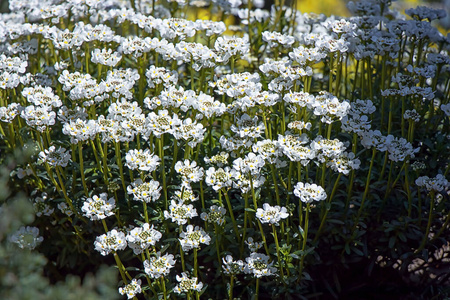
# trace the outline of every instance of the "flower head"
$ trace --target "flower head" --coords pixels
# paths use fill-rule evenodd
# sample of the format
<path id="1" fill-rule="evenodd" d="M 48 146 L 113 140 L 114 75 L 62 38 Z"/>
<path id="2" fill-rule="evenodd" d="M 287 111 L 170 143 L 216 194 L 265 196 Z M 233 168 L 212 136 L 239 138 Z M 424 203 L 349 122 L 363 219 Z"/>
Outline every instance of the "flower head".
<path id="1" fill-rule="evenodd" d="M 65 148 L 59 147 L 57 150 L 55 146 L 52 146 L 47 149 L 39 153 L 39 157 L 45 162 L 46 162 L 51 166 L 57 166 L 66 167 L 70 159 L 70 153 Z"/>
<path id="2" fill-rule="evenodd" d="M 260 221 L 262 223 L 268 223 L 278 225 L 278 222 L 282 219 L 286 219 L 289 215 L 287 211 L 286 207 L 275 206 L 271 206 L 267 203 L 263 203 L 263 209 L 259 208 L 257 209 L 256 216 Z"/>
<path id="3" fill-rule="evenodd" d="M 107 199 L 108 196 L 107 193 L 103 193 L 99 196 L 95 195 L 91 198 L 86 199 L 83 205 L 82 210 L 85 216 L 92 220 L 99 220 L 104 219 L 109 216 L 114 215 L 113 211 L 115 207 L 115 199 L 113 198 Z"/>
<path id="4" fill-rule="evenodd" d="M 136 227 L 129 231 L 126 237 L 129 247 L 132 248 L 134 253 L 138 254 L 142 253 L 145 249 L 147 249 L 151 246 L 153 246 L 161 239 L 162 235 L 161 233 L 153 228 L 153 224 L 151 227 L 148 223 L 144 223 L 141 227 Z"/>
<path id="5" fill-rule="evenodd" d="M 127 295 L 127 298 L 130 299 L 134 298 L 136 295 L 137 294 L 141 293 L 141 280 L 133 279 L 130 283 L 124 286 L 119 288 L 119 293 L 122 295 Z"/>
<path id="6" fill-rule="evenodd" d="M 252 274 L 257 278 L 264 277 L 262 276 L 267 276 L 276 275 L 276 268 L 272 267 L 273 263 L 269 263 L 269 256 L 265 255 L 266 254 L 255 253 L 251 253 L 250 257 L 247 257 L 246 260 L 247 264 L 245 265 L 244 272 L 248 274 Z"/>
<path id="7" fill-rule="evenodd" d="M 213 205 L 209 208 L 209 212 L 204 212 L 200 214 L 201 219 L 210 223 L 215 223 L 218 225 L 222 225 L 225 223 L 225 219 L 226 209 L 222 207 L 219 207 L 215 205 Z"/>
<path id="8" fill-rule="evenodd" d="M 226 257 L 222 259 L 223 263 L 222 267 L 225 274 L 230 275 L 236 275 L 241 273 L 244 272 L 244 262 L 241 260 L 233 261 L 233 257 L 231 255 L 227 255 Z"/>
<path id="9" fill-rule="evenodd" d="M 183 251 L 188 251 L 191 249 L 196 248 L 200 248 L 200 243 L 206 244 L 209 245 L 211 239 L 209 235 L 201 228 L 197 226 L 194 229 L 193 225 L 188 225 L 186 229 L 186 232 L 181 232 L 180 237 L 180 241 Z"/>
<path id="10" fill-rule="evenodd" d="M 174 291 L 179 294 L 182 293 L 186 293 L 192 291 L 196 291 L 200 292 L 203 286 L 204 285 L 200 282 L 197 283 L 197 277 L 195 277 L 189 278 L 187 274 L 184 271 L 180 276 L 176 275 L 176 278 L 179 283 L 178 284 L 175 288 Z"/>
<path id="11" fill-rule="evenodd" d="M 124 250 L 127 246 L 126 237 L 124 233 L 116 229 L 112 229 L 114 230 L 109 231 L 105 234 L 98 236 L 94 242 L 95 250 L 100 251 L 101 255 L 105 256 L 114 251 L 120 250 Z"/>
<path id="12" fill-rule="evenodd" d="M 22 226 L 19 230 L 12 235 L 10 236 L 9 241 L 13 243 L 16 243 L 19 247 L 23 249 L 25 248 L 29 249 L 33 249 L 37 246 L 43 241 L 43 237 L 39 236 L 39 231 L 38 227 Z"/>
<path id="13" fill-rule="evenodd" d="M 298 197 L 299 197 L 301 201 L 306 203 L 310 203 L 313 201 L 321 201 L 326 199 L 327 195 L 325 191 L 322 187 L 315 184 L 313 184 L 298 182 L 296 186 L 294 188 L 294 194 Z"/>
<path id="14" fill-rule="evenodd" d="M 162 256 L 160 252 L 157 252 L 155 256 L 150 257 L 150 259 L 144 261 L 144 265 L 145 273 L 147 273 L 151 277 L 156 279 L 161 277 L 162 276 L 167 276 L 169 273 L 171 268 L 173 268 L 175 264 L 174 256 L 171 254 L 166 254 Z"/>

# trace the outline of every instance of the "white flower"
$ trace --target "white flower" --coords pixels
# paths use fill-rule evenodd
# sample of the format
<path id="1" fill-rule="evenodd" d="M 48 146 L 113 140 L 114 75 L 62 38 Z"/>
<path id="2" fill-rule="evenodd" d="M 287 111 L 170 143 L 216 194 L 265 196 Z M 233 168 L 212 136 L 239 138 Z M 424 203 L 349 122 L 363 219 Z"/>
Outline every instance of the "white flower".
<path id="1" fill-rule="evenodd" d="M 51 106 L 36 106 L 32 105 L 26 107 L 22 110 L 20 115 L 26 122 L 28 126 L 34 127 L 41 132 L 43 132 L 49 127 L 55 124 L 56 117 L 56 113 L 53 111 Z"/>
<path id="2" fill-rule="evenodd" d="M 206 164 L 215 164 L 219 167 L 221 167 L 225 164 L 227 164 L 229 155 L 227 152 L 220 152 L 220 153 L 215 155 L 210 158 L 206 157 L 204 159 Z"/>
<path id="3" fill-rule="evenodd" d="M 362 133 L 362 137 L 361 144 L 367 149 L 374 147 L 379 151 L 382 152 L 387 151 L 386 138 L 386 136 L 383 136 L 379 130 L 370 130 Z"/>
<path id="4" fill-rule="evenodd" d="M 293 121 L 288 124 L 288 128 L 292 130 L 296 133 L 301 133 L 303 129 L 308 131 L 310 130 L 312 125 L 310 122 L 297 121 Z"/>
<path id="5" fill-rule="evenodd" d="M 221 101 L 214 100 L 214 98 L 202 92 L 197 97 L 196 102 L 195 100 L 192 104 L 193 108 L 200 112 L 199 113 L 196 117 L 198 119 L 202 119 L 204 115 L 207 119 L 209 119 L 213 116 L 220 116 L 226 111 L 226 107 L 225 104 L 220 102 Z"/>
<path id="6" fill-rule="evenodd" d="M 225 167 L 225 169 L 220 168 L 216 170 L 214 167 L 210 167 L 206 172 L 206 176 L 205 181 L 208 186 L 212 186 L 215 191 L 217 191 L 225 187 L 231 187 L 232 183 L 233 172 L 231 171 L 229 167 Z"/>
<path id="7" fill-rule="evenodd" d="M 73 215 L 73 211 L 70 208 L 65 202 L 62 202 L 58 204 L 57 207 L 61 212 L 69 217 Z"/>
<path id="8" fill-rule="evenodd" d="M 343 142 L 337 139 L 330 140 L 326 139 L 319 135 L 311 144 L 311 148 L 316 151 L 315 152 L 317 160 L 322 163 L 328 160 L 338 157 L 343 153 L 346 148 Z"/>
<path id="9" fill-rule="evenodd" d="M 51 87 L 44 87 L 38 84 L 38 86 L 23 88 L 22 95 L 27 98 L 27 101 L 35 105 L 43 106 L 60 107 L 62 106 L 62 102 L 57 94 L 55 95 Z"/>
<path id="10" fill-rule="evenodd" d="M 245 242 L 247 245 L 250 251 L 251 252 L 255 252 L 259 250 L 263 246 L 263 242 L 255 242 L 252 237 L 249 237 Z"/>
<path id="11" fill-rule="evenodd" d="M 112 196 L 110 199 L 107 199 L 108 196 L 107 193 L 103 193 L 99 196 L 95 195 L 91 198 L 87 198 L 84 203 L 82 209 L 85 216 L 92 220 L 98 220 L 105 219 L 106 217 L 114 215 L 115 204 L 115 200 Z"/>
<path id="12" fill-rule="evenodd" d="M 287 48 L 291 46 L 295 41 L 294 37 L 289 35 L 282 34 L 278 32 L 273 32 L 266 31 L 262 32 L 262 37 L 263 41 L 269 42 L 269 46 L 273 46 L 273 42 L 279 43 L 280 44 Z"/>
<path id="13" fill-rule="evenodd" d="M 222 207 L 219 207 L 215 205 L 213 205 L 209 208 L 209 212 L 204 212 L 200 214 L 201 219 L 210 223 L 215 223 L 218 225 L 222 225 L 225 223 L 225 219 L 226 209 Z"/>
<path id="14" fill-rule="evenodd" d="M 0 121 L 7 123 L 9 123 L 13 121 L 17 115 L 19 115 L 21 111 L 24 108 L 17 103 L 12 103 L 7 106 L 0 107 Z"/>
<path id="15" fill-rule="evenodd" d="M 267 276 L 276 275 L 276 268 L 272 267 L 273 263 L 269 263 L 269 256 L 263 254 L 257 253 L 251 253 L 250 257 L 247 257 L 246 260 L 247 264 L 245 265 L 244 272 L 248 274 L 252 274 L 257 278 L 264 277 L 262 276 Z"/>
<path id="16" fill-rule="evenodd" d="M 160 158 L 156 155 L 152 154 L 149 149 L 144 150 L 140 149 L 140 150 L 135 149 L 127 152 L 126 157 L 126 166 L 133 170 L 137 169 L 141 171 L 153 172 L 159 165 Z"/>
<path id="17" fill-rule="evenodd" d="M 420 120 L 421 115 L 414 109 L 412 110 L 405 110 L 405 112 L 403 116 L 405 120 L 409 120 L 410 119 L 414 122 L 419 122 Z M 445 105 L 441 105 L 441 109 L 444 110 L 443 107 Z M 449 105 L 449 109 L 450 108 L 450 104 L 449 103 L 448 107 Z"/>
<path id="18" fill-rule="evenodd" d="M 276 163 L 278 157 L 282 155 L 282 152 L 277 142 L 269 139 L 265 139 L 267 140 L 259 141 L 251 147 L 253 151 L 253 152 L 258 153 L 258 154 L 263 156 L 265 160 L 272 164 Z"/>
<path id="19" fill-rule="evenodd" d="M 241 260 L 233 261 L 233 257 L 230 255 L 228 255 L 224 258 L 222 258 L 223 263 L 222 267 L 225 274 L 230 275 L 236 275 L 244 272 L 244 262 Z"/>
<path id="20" fill-rule="evenodd" d="M 134 198 L 133 199 L 137 201 L 142 201 L 147 203 L 158 200 L 160 197 L 160 192 L 162 188 L 159 184 L 159 182 L 154 180 L 150 180 L 150 182 L 144 182 L 140 179 L 136 179 L 131 185 L 127 187 L 128 194 L 133 194 Z"/>
<path id="21" fill-rule="evenodd" d="M 144 261 L 144 265 L 145 273 L 146 273 L 153 278 L 157 279 L 161 277 L 162 276 L 167 276 L 169 273 L 171 268 L 173 268 L 175 264 L 174 256 L 171 254 L 167 254 L 163 256 L 162 257 L 160 252 L 157 252 L 155 256 L 150 257 L 150 259 Z"/>
<path id="22" fill-rule="evenodd" d="M 237 126 L 233 125 L 231 126 L 231 130 L 242 138 L 245 137 L 256 138 L 261 137 L 262 132 L 264 132 L 265 127 L 262 121 L 258 123 L 258 117 L 251 118 L 248 114 L 244 114 L 236 122 Z"/>
<path id="23" fill-rule="evenodd" d="M 203 168 L 199 167 L 195 161 L 189 162 L 189 160 L 185 160 L 184 162 L 180 161 L 178 161 L 175 165 L 175 171 L 178 173 L 182 175 L 183 181 L 188 182 L 197 182 L 201 180 L 202 180 L 204 172 L 203 173 Z"/>
<path id="24" fill-rule="evenodd" d="M 50 146 L 49 148 L 39 153 L 39 157 L 45 162 L 49 164 L 51 166 L 57 166 L 66 167 L 70 158 L 70 153 L 65 148 L 59 147 L 57 150 L 55 146 Z"/>
<path id="25" fill-rule="evenodd" d="M 316 157 L 316 151 L 304 144 L 309 142 L 308 138 L 304 133 L 300 136 L 296 135 L 286 132 L 286 136 L 278 135 L 278 144 L 281 148 L 283 152 L 291 161 L 295 161 L 300 162 L 305 166 L 312 160 Z"/>
<path id="26" fill-rule="evenodd" d="M 176 71 L 172 71 L 162 67 L 155 67 L 153 64 L 146 72 L 146 76 L 148 80 L 148 86 L 149 88 L 153 88 L 157 85 L 162 84 L 165 86 L 172 86 L 177 84 L 178 80 L 178 74 Z"/>
<path id="27" fill-rule="evenodd" d="M 326 163 L 326 165 L 331 167 L 332 170 L 337 171 L 344 174 L 345 175 L 349 174 L 350 170 L 355 170 L 359 169 L 360 163 L 361 163 L 359 159 L 355 158 L 355 154 L 352 152 L 343 152 L 340 156 L 332 158 L 331 160 Z"/>
<path id="28" fill-rule="evenodd" d="M 121 100 L 113 103 L 108 107 L 108 119 L 114 120 L 117 121 L 121 121 L 125 119 L 131 118 L 132 116 L 139 115 L 142 113 L 142 109 L 141 109 L 136 101 L 132 102 L 131 102 L 126 99 L 122 98 Z"/>
<path id="29" fill-rule="evenodd" d="M 180 233 L 180 238 L 179 240 L 182 247 L 183 251 L 188 251 L 194 248 L 200 248 L 200 243 L 207 244 L 208 246 L 211 240 L 210 236 L 201 228 L 199 226 L 193 227 L 193 225 L 188 225 L 185 233 L 184 231 Z"/>
<path id="30" fill-rule="evenodd" d="M 176 201 L 172 200 L 171 199 L 171 204 L 169 207 L 169 211 L 164 211 L 164 217 L 167 219 L 171 218 L 172 222 L 176 222 L 178 225 L 182 225 L 187 223 L 188 219 L 190 219 L 198 215 L 196 210 L 193 206 L 192 204 L 186 205 L 183 200 L 181 200 L 177 203 Z"/>
<path id="31" fill-rule="evenodd" d="M 182 123 L 175 127 L 173 131 L 173 135 L 177 140 L 184 139 L 188 144 L 192 148 L 203 141 L 206 130 L 202 124 L 194 122 L 189 118 L 182 121 Z"/>
<path id="32" fill-rule="evenodd" d="M 263 205 L 263 209 L 259 208 L 257 209 L 256 216 L 260 221 L 262 223 L 268 223 L 278 225 L 278 222 L 282 219 L 286 219 L 289 215 L 286 208 L 285 207 L 275 206 L 271 207 L 268 203 L 264 203 Z"/>
<path id="33" fill-rule="evenodd" d="M 312 184 L 299 182 L 295 185 L 294 190 L 294 194 L 298 197 L 299 197 L 301 201 L 306 203 L 310 203 L 313 201 L 321 201 L 326 199 L 327 195 L 325 191 L 322 187 L 315 184 Z"/>
<path id="34" fill-rule="evenodd" d="M 389 159 L 393 161 L 404 161 L 407 157 L 414 158 L 416 153 L 420 150 L 420 148 L 416 148 L 414 149 L 411 143 L 409 143 L 406 139 L 402 138 L 397 138 L 391 135 L 386 136 L 386 141 L 387 149 L 389 153 Z"/>
<path id="35" fill-rule="evenodd" d="M 259 174 L 261 170 L 265 163 L 264 158 L 263 156 L 258 154 L 258 155 L 252 152 L 249 152 L 243 159 L 241 158 L 237 158 L 237 159 L 233 161 L 233 169 L 243 174 Z"/>
<path id="36" fill-rule="evenodd" d="M 126 238 L 128 242 L 128 246 L 133 249 L 134 254 L 139 254 L 143 252 L 143 250 L 147 249 L 151 246 L 153 246 L 159 241 L 162 236 L 162 234 L 158 231 L 153 228 L 153 224 L 151 227 L 148 223 L 144 223 L 141 227 L 134 228 L 128 232 Z"/>
<path id="37" fill-rule="evenodd" d="M 415 182 L 417 186 L 424 187 L 429 191 L 433 191 L 440 192 L 448 187 L 450 187 L 450 185 L 447 179 L 442 174 L 438 174 L 433 178 L 429 178 L 428 176 L 424 176 L 417 178 Z"/>
<path id="38" fill-rule="evenodd" d="M 54 209 L 50 207 L 51 206 L 47 203 L 46 202 L 48 198 L 47 195 L 47 193 L 42 193 L 41 197 L 36 197 L 34 202 L 33 204 L 36 214 L 37 217 L 41 217 L 42 215 L 49 216 L 54 212 Z"/>
<path id="39" fill-rule="evenodd" d="M 43 237 L 39 236 L 39 231 L 38 227 L 22 226 L 19 230 L 9 237 L 10 242 L 18 244 L 19 247 L 23 249 L 26 248 L 31 250 L 35 248 L 37 246 L 43 241 Z"/>
<path id="40" fill-rule="evenodd" d="M 225 63 L 227 63 L 229 59 L 233 56 L 244 55 L 248 53 L 250 45 L 248 39 L 249 38 L 240 38 L 236 37 L 220 36 L 216 40 L 214 47 L 218 54 L 218 61 Z"/>
<path id="41" fill-rule="evenodd" d="M 9 57 L 3 54 L 1 55 L 0 56 L 0 70 L 4 70 L 17 73 L 25 73 L 28 62 L 18 57 Z"/>
<path id="42" fill-rule="evenodd" d="M 87 120 L 77 119 L 74 121 L 71 120 L 63 125 L 63 133 L 71 138 L 71 143 L 74 144 L 78 143 L 80 141 L 85 141 L 96 136 L 97 130 L 96 122 L 93 120 Z"/>
<path id="43" fill-rule="evenodd" d="M 183 184 L 182 183 L 181 190 L 177 190 L 175 191 L 175 195 L 173 198 L 183 202 L 186 203 L 194 202 L 198 200 L 200 198 L 199 197 L 195 195 L 192 189 L 189 185 Z"/>
<path id="44" fill-rule="evenodd" d="M 10 73 L 6 71 L 5 70 L 2 74 L 0 70 L 0 88 L 4 89 L 9 89 L 16 88 L 20 83 L 18 74 L 14 73 Z"/>
<path id="45" fill-rule="evenodd" d="M 107 232 L 107 234 L 104 234 L 97 237 L 94 243 L 95 249 L 101 253 L 101 255 L 105 256 L 112 252 L 112 251 L 123 250 L 127 247 L 126 237 L 124 233 L 115 229 Z"/>
<path id="46" fill-rule="evenodd" d="M 91 52 L 91 62 L 101 64 L 107 66 L 114 67 L 119 63 L 122 58 L 121 54 L 117 52 L 112 52 L 112 49 L 108 49 L 102 48 L 104 49 L 95 49 L 95 50 Z"/>
<path id="47" fill-rule="evenodd" d="M 190 292 L 191 291 L 195 291 L 200 292 L 203 286 L 204 285 L 200 282 L 197 283 L 197 277 L 195 277 L 189 278 L 187 274 L 183 272 L 181 277 L 177 275 L 176 276 L 177 281 L 179 282 L 177 286 L 174 289 L 175 292 L 179 294 L 184 293 Z"/>
<path id="48" fill-rule="evenodd" d="M 346 116 L 341 119 L 341 128 L 345 131 L 351 133 L 353 132 L 361 136 L 362 135 L 366 132 L 370 130 L 371 126 L 370 122 L 367 116 L 367 115 L 352 114 L 351 116 Z"/>
<path id="49" fill-rule="evenodd" d="M 130 283 L 124 286 L 119 288 L 119 293 L 122 295 L 127 295 L 127 298 L 130 299 L 134 298 L 137 294 L 141 293 L 141 280 L 133 279 Z"/>
<path id="50" fill-rule="evenodd" d="M 130 90 L 132 89 L 135 83 L 139 78 L 138 70 L 134 69 L 115 69 L 112 71 L 108 71 L 106 78 L 104 82 L 106 88 L 105 91 L 112 94 L 113 97 L 118 99 L 122 96 L 128 99 L 132 99 L 133 95 Z"/>
<path id="51" fill-rule="evenodd" d="M 450 116 L 450 103 L 446 103 L 448 104 L 442 104 L 440 107 L 443 112 L 448 116 Z"/>
<path id="52" fill-rule="evenodd" d="M 238 172 L 237 171 L 233 173 L 233 178 L 234 176 L 235 180 L 233 183 L 233 187 L 241 189 L 242 193 L 248 193 L 251 189 L 253 183 L 253 189 L 255 190 L 262 186 L 263 185 L 265 181 L 265 177 L 257 173 L 250 174 L 246 173 Z M 251 182 L 250 180 L 250 175 L 252 180 Z"/>
<path id="53" fill-rule="evenodd" d="M 181 122 L 175 114 L 171 118 L 168 114 L 168 110 L 159 110 L 157 114 L 153 112 L 149 113 L 146 120 L 146 127 L 148 130 L 147 137 L 152 133 L 159 138 L 162 134 L 167 133 L 173 133 L 173 126 L 180 124 Z"/>

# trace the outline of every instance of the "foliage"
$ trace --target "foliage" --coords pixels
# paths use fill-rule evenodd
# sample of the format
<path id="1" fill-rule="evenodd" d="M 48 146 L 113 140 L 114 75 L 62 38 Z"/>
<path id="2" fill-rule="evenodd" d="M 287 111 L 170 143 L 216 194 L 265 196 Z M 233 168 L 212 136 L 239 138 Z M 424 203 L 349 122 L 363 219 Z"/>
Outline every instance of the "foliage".
<path id="1" fill-rule="evenodd" d="M 9 299 L 79 297 L 116 299 L 119 293 L 130 298 L 165 299 L 180 297 L 193 298 L 311 298 L 392 297 L 437 298 L 449 295 L 449 227 L 450 219 L 449 184 L 450 116 L 449 40 L 430 25 L 432 20 L 444 18 L 443 11 L 422 7 L 407 10 L 408 19 L 390 8 L 388 1 L 349 2 L 350 18 L 300 13 L 292 2 L 277 1 L 270 11 L 262 9 L 264 2 L 218 1 L 52 1 L 29 2 L 10 0 L 10 13 L 0 14 L 0 125 L 3 173 L 0 263 L 1 293 Z M 104 270 L 103 264 L 117 266 L 117 276 Z M 201 10 L 205 20 L 189 20 Z M 238 23 L 226 27 L 233 16 Z M 111 282 L 119 284 L 111 292 Z"/>

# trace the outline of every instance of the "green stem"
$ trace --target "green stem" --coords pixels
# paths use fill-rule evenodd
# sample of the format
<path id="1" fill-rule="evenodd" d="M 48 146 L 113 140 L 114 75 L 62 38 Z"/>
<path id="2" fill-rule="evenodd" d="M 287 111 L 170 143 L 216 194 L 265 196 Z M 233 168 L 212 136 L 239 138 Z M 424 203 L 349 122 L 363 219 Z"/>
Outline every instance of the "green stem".
<path id="1" fill-rule="evenodd" d="M 250 171 L 249 173 L 249 177 L 251 188 L 252 197 L 255 211 L 257 210 L 257 204 L 256 195 L 254 189 L 252 175 Z M 270 255 L 264 232 L 260 221 L 257 218 L 257 221 L 261 235 L 265 249 L 267 255 Z"/>
<path id="2" fill-rule="evenodd" d="M 248 199 L 248 193 L 245 193 L 244 196 L 244 221 L 243 232 L 243 236 L 241 242 L 241 252 L 240 250 L 241 256 L 243 253 L 244 245 L 246 236 L 248 217 L 249 202 Z"/>
<path id="3" fill-rule="evenodd" d="M 87 187 L 85 179 L 83 158 L 82 147 L 82 143 L 80 140 L 78 143 L 79 161 L 80 170 L 82 183 L 84 190 L 86 198 L 87 197 L 89 196 Z"/>
<path id="4" fill-rule="evenodd" d="M 275 169 L 273 164 L 270 164 L 270 168 L 271 170 L 273 183 L 275 188 L 276 200 L 277 205 L 281 206 L 280 202 L 280 198 L 278 185 L 276 177 Z"/>
<path id="5" fill-rule="evenodd" d="M 276 248 L 277 254 L 279 267 L 281 280 L 285 285 L 284 280 L 284 273 L 283 269 L 282 258 L 280 253 L 280 249 L 277 235 L 276 226 L 274 225 L 272 225 L 273 233 L 276 246 Z"/>
<path id="6" fill-rule="evenodd" d="M 256 278 L 256 282 L 255 295 L 254 299 L 257 300 L 259 297 L 259 278 Z"/>
<path id="7" fill-rule="evenodd" d="M 219 195 L 221 191 L 224 194 L 227 204 L 230 215 L 233 225 L 237 240 L 240 244 L 240 237 L 236 221 L 234 216 L 233 209 L 232 205 L 226 190 L 223 187 L 220 192 L 219 190 Z"/>
<path id="8" fill-rule="evenodd" d="M 228 292 L 229 298 L 229 300 L 233 300 L 233 295 L 234 279 L 234 275 L 231 275 L 230 278 L 230 283 Z"/>
<path id="9" fill-rule="evenodd" d="M 161 276 L 160 281 L 161 281 L 161 285 L 163 290 L 163 299 L 166 300 L 167 298 L 167 293 L 165 284 L 165 280 L 164 276 Z"/>
<path id="10" fill-rule="evenodd" d="M 319 228 L 313 241 L 314 244 L 318 239 L 325 223 L 326 221 L 327 215 L 329 211 L 331 206 L 331 202 L 334 196 L 338 186 L 340 178 L 341 178 L 342 174 L 340 172 L 336 180 L 331 193 L 327 201 L 326 209 L 321 221 Z"/>
<path id="11" fill-rule="evenodd" d="M 65 199 L 67 203 L 72 211 L 72 212 L 76 213 L 76 211 L 73 205 L 72 200 L 68 197 L 66 189 L 64 184 L 64 180 L 63 180 L 61 175 L 60 172 L 63 173 L 62 170 L 63 169 L 59 166 L 58 165 L 55 169 L 60 185 L 62 191 Z"/>
<path id="12" fill-rule="evenodd" d="M 308 230 L 309 224 L 309 219 L 310 203 L 307 203 L 307 205 L 305 215 L 305 220 L 303 236 L 302 253 L 303 251 L 302 256 L 300 261 L 299 276 L 298 280 L 301 280 L 304 267 L 304 262 L 305 256 L 306 258 L 305 251 L 306 247 Z"/>
<path id="13" fill-rule="evenodd" d="M 369 169 L 366 180 L 365 188 L 363 196 L 355 221 L 352 231 L 354 235 L 357 225 L 358 227 L 359 220 L 363 210 L 366 198 L 367 197 L 370 185 L 370 181 L 371 173 L 374 163 L 375 159 L 376 149 L 375 146 L 372 150 L 372 156 Z"/>
<path id="14" fill-rule="evenodd" d="M 164 135 L 163 133 L 159 139 L 159 154 L 161 162 L 161 173 L 163 185 L 164 198 L 165 202 L 165 209 L 168 210 L 168 198 L 167 193 L 166 178 L 164 160 Z"/>
<path id="15" fill-rule="evenodd" d="M 430 198 L 430 205 L 429 216 L 427 225 L 425 233 L 422 241 L 420 246 L 416 251 L 416 253 L 418 253 L 423 250 L 427 242 L 429 233 L 430 231 L 433 215 L 433 211 L 435 202 L 435 193 L 436 192 L 432 191 L 430 193 L 431 200 Z"/>
<path id="16" fill-rule="evenodd" d="M 125 195 L 127 195 L 127 191 L 124 174 L 123 171 L 122 159 L 120 151 L 120 142 L 114 142 L 115 146 L 115 149 L 116 161 L 119 168 L 119 171 L 121 179 L 122 185 Z"/>
<path id="17" fill-rule="evenodd" d="M 194 257 L 194 277 L 198 277 L 198 267 L 197 252 L 198 251 L 197 248 L 195 248 L 193 249 Z"/>

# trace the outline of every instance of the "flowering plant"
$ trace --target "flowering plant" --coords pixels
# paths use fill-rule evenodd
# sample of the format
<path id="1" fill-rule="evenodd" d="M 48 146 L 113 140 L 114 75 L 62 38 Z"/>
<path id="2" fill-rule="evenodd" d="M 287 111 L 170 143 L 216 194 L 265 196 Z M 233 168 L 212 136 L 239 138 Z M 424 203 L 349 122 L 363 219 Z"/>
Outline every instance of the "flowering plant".
<path id="1" fill-rule="evenodd" d="M 119 293 L 129 298 L 166 299 L 175 297 L 232 298 L 238 292 L 242 298 L 283 295 L 313 297 L 315 290 L 327 290 L 324 296 L 343 297 L 355 287 L 341 278 L 349 267 L 370 266 L 365 275 L 368 282 L 373 268 L 389 268 L 409 284 L 415 279 L 430 297 L 448 281 L 448 277 L 428 276 L 432 265 L 445 262 L 444 255 L 432 260 L 448 247 L 450 216 L 449 185 L 450 117 L 449 36 L 442 35 L 430 22 L 445 17 L 443 11 L 424 7 L 406 10 L 407 17 L 389 7 L 390 1 L 368 0 L 347 3 L 352 16 L 347 18 L 301 13 L 294 2 L 278 1 L 267 11 L 262 0 L 162 1 L 136 0 L 84 1 L 35 1 L 9 0 L 11 13 L 0 14 L 0 160 L 20 149 L 28 149 L 32 156 L 11 167 L 9 183 L 17 192 L 24 191 L 34 205 L 36 221 L 7 238 L 22 251 L 41 251 L 51 262 L 46 273 L 53 280 L 59 279 L 58 267 L 79 266 L 81 275 L 102 264 L 116 263 L 120 284 Z M 198 11 L 206 13 L 206 19 L 196 19 Z M 228 25 L 233 16 L 238 25 Z"/>

